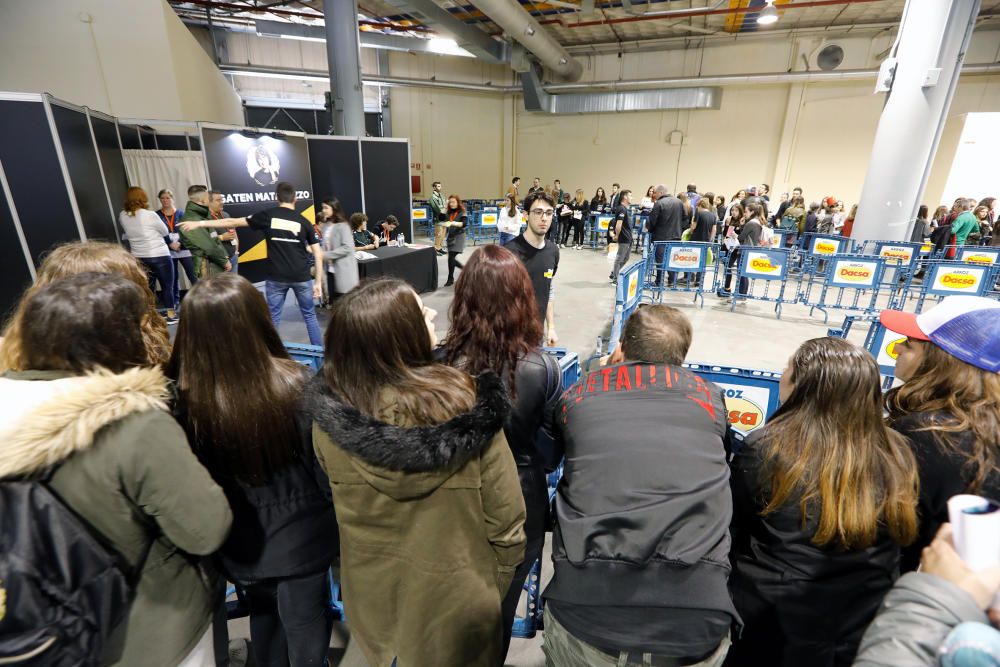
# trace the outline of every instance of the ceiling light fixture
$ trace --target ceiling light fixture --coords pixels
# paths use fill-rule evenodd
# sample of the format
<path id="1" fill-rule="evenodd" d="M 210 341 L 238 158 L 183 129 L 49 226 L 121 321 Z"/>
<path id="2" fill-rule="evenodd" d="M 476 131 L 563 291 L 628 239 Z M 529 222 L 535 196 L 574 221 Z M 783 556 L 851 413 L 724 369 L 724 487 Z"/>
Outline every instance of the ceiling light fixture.
<path id="1" fill-rule="evenodd" d="M 773 0 L 768 0 L 767 5 L 759 12 L 756 20 L 759 25 L 770 25 L 776 23 L 779 18 L 778 13 L 773 3 Z"/>

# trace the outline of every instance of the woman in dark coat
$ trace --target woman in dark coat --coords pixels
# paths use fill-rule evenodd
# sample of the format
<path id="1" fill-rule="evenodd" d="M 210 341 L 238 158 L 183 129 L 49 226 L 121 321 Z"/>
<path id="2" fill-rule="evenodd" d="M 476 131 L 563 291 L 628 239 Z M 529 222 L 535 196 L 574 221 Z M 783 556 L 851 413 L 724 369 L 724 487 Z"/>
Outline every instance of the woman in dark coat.
<path id="1" fill-rule="evenodd" d="M 732 461 L 733 516 L 730 585 L 735 605 L 744 623 L 742 635 L 729 652 L 725 665 L 753 667 L 846 667 L 851 665 L 864 631 L 897 576 L 900 547 L 916 538 L 916 472 L 913 456 L 904 439 L 883 424 L 879 370 L 872 355 L 842 339 L 820 338 L 806 341 L 791 357 L 780 383 L 782 406 L 765 427 L 753 435 Z"/>
<path id="2" fill-rule="evenodd" d="M 250 633 L 257 665 L 323 665 L 328 651 L 331 627 L 326 611 L 328 596 L 327 573 L 338 552 L 337 527 L 328 479 L 316 460 L 311 441 L 311 419 L 299 408 L 308 374 L 307 368 L 291 360 L 271 320 L 264 298 L 247 279 L 227 272 L 196 284 L 184 300 L 184 313 L 167 370 L 177 387 L 176 416 L 187 432 L 197 455 L 226 493 L 234 514 L 233 528 L 218 556 L 227 577 L 245 589 L 250 608 Z M 253 360 L 253 372 L 237 373 L 233 369 L 248 368 L 248 360 Z"/>
<path id="3" fill-rule="evenodd" d="M 441 212 L 440 220 L 447 229 L 448 277 L 445 286 L 450 286 L 454 284 L 454 268 L 462 269 L 464 265 L 456 259 L 464 250 L 466 235 L 467 213 L 460 197 L 453 193 L 448 199 L 445 210 Z"/>
<path id="4" fill-rule="evenodd" d="M 517 569 L 503 603 L 504 654 L 509 644 L 512 624 L 524 582 L 532 566 L 541 556 L 549 506 L 546 471 L 555 467 L 562 455 L 555 447 L 551 434 L 552 415 L 561 393 L 561 372 L 555 358 L 541 350 L 542 331 L 531 281 L 523 264 L 514 254 L 498 246 L 486 245 L 472 255 L 456 285 L 449 318 L 452 326 L 437 355 L 447 363 L 475 375 L 489 369 L 502 377 L 510 391 L 514 407 L 504 423 L 504 432 L 516 463 L 526 509 L 525 529 L 527 544 L 524 563 Z"/>

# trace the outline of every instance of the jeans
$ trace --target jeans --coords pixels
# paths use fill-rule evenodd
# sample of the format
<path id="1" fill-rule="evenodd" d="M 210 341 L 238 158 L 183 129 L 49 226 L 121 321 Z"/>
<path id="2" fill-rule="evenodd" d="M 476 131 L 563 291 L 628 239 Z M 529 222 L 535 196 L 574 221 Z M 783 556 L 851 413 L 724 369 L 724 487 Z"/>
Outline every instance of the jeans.
<path id="1" fill-rule="evenodd" d="M 631 242 L 621 242 L 618 246 L 617 254 L 614 263 L 611 276 L 612 279 L 617 282 L 621 268 L 627 263 L 631 252 Z"/>
<path id="2" fill-rule="evenodd" d="M 624 667 L 628 665 L 652 665 L 656 656 L 649 654 L 639 654 L 622 651 L 615 657 L 576 638 L 560 625 L 552 614 L 547 609 L 544 614 L 545 627 L 543 648 L 546 658 L 546 667 Z M 730 647 L 730 638 L 728 634 L 720 643 L 718 648 L 708 658 L 694 664 L 690 667 L 721 667 Z M 661 658 L 657 662 L 662 665 L 666 660 Z"/>
<path id="3" fill-rule="evenodd" d="M 663 270 L 659 267 L 663 264 L 666 248 L 663 244 L 655 247 L 654 258 L 655 265 L 657 266 L 655 285 L 659 288 L 662 284 L 662 276 Z M 672 271 L 667 271 L 667 277 L 668 287 L 674 284 L 676 280 L 676 272 Z"/>
<path id="4" fill-rule="evenodd" d="M 283 309 L 288 289 L 293 290 L 309 335 L 310 343 L 314 345 L 323 345 L 322 335 L 316 315 L 313 297 L 313 280 L 298 282 L 283 282 L 266 280 L 265 294 L 272 319 L 276 329 L 280 327 Z"/>
<path id="5" fill-rule="evenodd" d="M 230 258 L 231 266 L 231 270 L 234 274 L 238 274 L 239 252 L 233 254 Z"/>
<path id="6" fill-rule="evenodd" d="M 560 240 L 560 236 L 561 226 L 558 218 L 553 218 L 550 228 L 546 235 L 546 239 L 558 244 Z"/>
<path id="7" fill-rule="evenodd" d="M 995 667 L 1000 666 L 1000 632 L 987 624 L 972 622 L 966 622 L 958 625 L 952 630 L 942 645 L 939 651 L 941 667 Z"/>
<path id="8" fill-rule="evenodd" d="M 545 472 L 541 466 L 525 465 L 517 467 L 526 511 L 524 527 L 526 542 L 524 560 L 516 570 L 507 593 L 502 601 L 501 608 L 503 638 L 502 655 L 506 656 L 512 635 L 512 627 L 525 582 L 535 562 L 542 556 L 545 536 L 545 528 L 549 507 L 548 491 Z"/>
<path id="9" fill-rule="evenodd" d="M 192 286 L 197 282 L 197 277 L 195 271 L 192 257 L 188 256 L 189 257 L 173 258 L 174 270 L 174 275 L 172 285 L 172 291 L 174 298 L 174 304 L 180 304 L 179 276 L 182 268 Z"/>
<path id="10" fill-rule="evenodd" d="M 150 290 L 156 295 L 156 282 L 159 281 L 162 290 L 161 295 L 164 307 L 169 311 L 175 310 L 177 301 L 172 289 L 176 278 L 172 261 L 169 256 L 147 258 L 138 258 L 146 268 Z"/>
<path id="11" fill-rule="evenodd" d="M 326 610 L 329 593 L 326 570 L 319 573 L 298 577 L 267 580 L 246 586 L 246 597 L 249 607 L 251 640 L 256 664 L 262 667 L 300 667 L 309 666 L 322 667 L 326 662 L 332 626 Z"/>
<path id="12" fill-rule="evenodd" d="M 499 245 L 504 246 L 516 237 L 517 235 L 504 232 L 499 232 Z"/>

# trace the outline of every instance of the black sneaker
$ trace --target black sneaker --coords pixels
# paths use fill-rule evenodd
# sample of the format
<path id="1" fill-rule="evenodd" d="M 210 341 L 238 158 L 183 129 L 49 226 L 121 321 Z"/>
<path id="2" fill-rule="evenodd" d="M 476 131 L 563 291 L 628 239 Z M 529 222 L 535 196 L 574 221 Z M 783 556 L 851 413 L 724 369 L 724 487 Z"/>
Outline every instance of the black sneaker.
<path id="1" fill-rule="evenodd" d="M 179 318 L 175 315 L 176 316 L 169 316 L 165 317 L 166 324 L 169 326 L 170 325 L 175 325 L 179 322 Z"/>

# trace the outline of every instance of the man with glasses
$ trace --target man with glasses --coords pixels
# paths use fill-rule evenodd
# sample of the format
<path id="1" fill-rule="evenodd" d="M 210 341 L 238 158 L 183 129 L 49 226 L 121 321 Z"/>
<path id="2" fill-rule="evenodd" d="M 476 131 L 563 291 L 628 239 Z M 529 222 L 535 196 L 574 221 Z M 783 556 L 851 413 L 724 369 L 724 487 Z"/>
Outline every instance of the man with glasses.
<path id="1" fill-rule="evenodd" d="M 514 253 L 522 262 L 527 270 L 535 292 L 539 313 L 547 331 L 545 341 L 548 346 L 552 346 L 559 342 L 554 323 L 553 279 L 558 267 L 559 259 L 559 249 L 555 243 L 546 239 L 546 234 L 552 224 L 555 211 L 555 202 L 552 196 L 543 192 L 532 192 L 525 198 L 524 207 L 527 212 L 527 229 L 519 236 L 508 242 L 504 247 Z"/>

